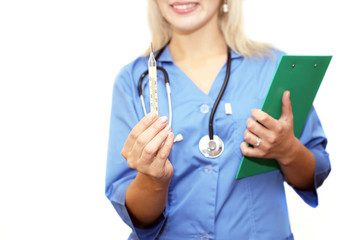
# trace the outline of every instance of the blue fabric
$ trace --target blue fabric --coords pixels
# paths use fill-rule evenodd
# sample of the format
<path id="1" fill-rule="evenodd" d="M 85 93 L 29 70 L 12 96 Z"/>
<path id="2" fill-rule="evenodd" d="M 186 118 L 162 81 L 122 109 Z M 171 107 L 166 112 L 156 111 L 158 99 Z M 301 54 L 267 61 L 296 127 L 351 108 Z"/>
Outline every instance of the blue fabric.
<path id="1" fill-rule="evenodd" d="M 170 184 L 166 209 L 159 221 L 148 229 L 138 229 L 133 226 L 125 205 L 125 193 L 129 183 L 135 178 L 137 172 L 129 167 L 120 153 L 128 134 L 143 116 L 143 112 L 137 90 L 138 78 L 147 68 L 147 58 L 139 58 L 123 68 L 117 77 L 114 86 L 109 142 L 106 181 L 106 194 L 120 216 L 134 231 L 128 239 L 253 239 L 293 239 L 289 222 L 284 187 L 284 175 L 278 170 L 238 180 L 234 180 L 242 157 L 240 145 L 244 140 L 243 135 L 246 128 L 246 120 L 250 117 L 252 108 L 260 108 L 268 89 L 280 58 L 284 53 L 273 49 L 273 56 L 256 59 L 245 58 L 232 52 L 231 76 L 226 90 L 216 112 L 214 120 L 214 133 L 224 141 L 224 152 L 220 157 L 213 159 L 205 158 L 198 149 L 199 140 L 208 133 L 209 116 L 214 102 L 219 92 L 225 76 L 226 66 L 224 65 L 215 80 L 208 95 L 204 94 L 173 62 L 167 47 L 157 63 L 168 71 L 170 79 L 173 115 L 172 129 L 175 135 L 182 133 L 184 141 L 175 143 L 169 157 L 174 167 L 174 174 Z M 330 163 L 325 148 L 327 141 L 318 118 L 314 109 L 312 109 L 300 138 L 301 142 L 313 152 L 316 159 L 316 171 L 313 191 L 301 191 L 295 190 L 306 203 L 313 207 L 318 206 L 318 198 L 316 188 L 320 186 L 330 172 Z M 162 73 L 158 72 L 160 115 L 168 115 L 168 106 Z M 146 106 L 149 112 L 149 96 L 148 81 L 144 80 L 143 89 Z M 225 103 L 231 103 L 232 115 L 225 114 Z M 210 107 L 209 111 L 204 111 L 204 104 Z"/>

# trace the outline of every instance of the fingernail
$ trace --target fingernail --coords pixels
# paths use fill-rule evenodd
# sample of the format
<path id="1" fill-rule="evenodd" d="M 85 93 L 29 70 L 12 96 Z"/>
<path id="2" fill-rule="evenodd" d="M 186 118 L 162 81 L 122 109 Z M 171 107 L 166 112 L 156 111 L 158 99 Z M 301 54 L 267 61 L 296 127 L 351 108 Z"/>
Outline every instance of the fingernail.
<path id="1" fill-rule="evenodd" d="M 148 115 L 149 120 L 152 120 L 150 121 L 154 120 L 154 119 L 156 115 L 156 113 L 154 112 L 150 112 Z"/>
<path id="2" fill-rule="evenodd" d="M 169 132 L 168 136 L 169 140 L 173 142 L 174 137 L 175 137 L 173 133 L 171 132 Z"/>
<path id="3" fill-rule="evenodd" d="M 165 130 L 166 132 L 170 130 L 170 126 L 168 125 L 164 128 L 164 132 Z"/>
<path id="4" fill-rule="evenodd" d="M 160 121 L 162 124 L 167 122 L 168 118 L 166 116 L 162 116 L 161 118 L 160 116 Z"/>

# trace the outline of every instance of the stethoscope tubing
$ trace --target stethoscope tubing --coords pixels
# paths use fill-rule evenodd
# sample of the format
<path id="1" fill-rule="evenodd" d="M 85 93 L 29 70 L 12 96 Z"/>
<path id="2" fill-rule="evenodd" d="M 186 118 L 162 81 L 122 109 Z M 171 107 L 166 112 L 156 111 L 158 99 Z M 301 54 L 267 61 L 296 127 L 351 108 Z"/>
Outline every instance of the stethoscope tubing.
<path id="1" fill-rule="evenodd" d="M 213 119 L 217 108 L 224 93 L 229 81 L 231 69 L 231 51 L 229 47 L 228 46 L 227 57 L 227 65 L 225 78 L 220 91 L 213 106 L 210 116 L 209 121 L 209 136 L 210 140 L 213 140 L 214 136 L 213 123 Z"/>
<path id="2" fill-rule="evenodd" d="M 213 141 L 214 137 L 213 121 L 216 110 L 224 93 L 228 83 L 230 77 L 231 67 L 231 51 L 229 47 L 228 46 L 227 57 L 227 62 L 226 73 L 225 78 L 220 91 L 216 99 L 211 112 L 209 120 L 209 139 Z M 168 101 L 169 113 L 169 125 L 171 128 L 172 118 L 172 109 L 170 93 L 171 94 L 168 72 L 162 67 L 157 65 L 157 69 L 161 71 L 164 75 Z M 144 114 L 146 115 L 147 113 L 145 106 L 145 103 L 142 92 L 142 82 L 144 78 L 148 75 L 148 70 L 145 70 L 140 77 L 138 83 L 138 91 L 140 98 Z M 156 56 L 155 59 L 157 61 L 159 57 L 162 53 L 164 50 L 166 46 L 160 50 Z"/>

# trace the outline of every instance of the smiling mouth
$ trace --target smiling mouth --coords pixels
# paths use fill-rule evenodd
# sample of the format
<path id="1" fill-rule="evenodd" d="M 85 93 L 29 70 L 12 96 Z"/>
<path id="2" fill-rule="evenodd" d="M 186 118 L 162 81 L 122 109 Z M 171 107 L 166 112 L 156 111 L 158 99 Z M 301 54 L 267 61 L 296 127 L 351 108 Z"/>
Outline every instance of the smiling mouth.
<path id="1" fill-rule="evenodd" d="M 189 3 L 187 4 L 175 4 L 171 6 L 174 8 L 180 10 L 185 10 L 193 8 L 198 4 L 196 3 Z"/>

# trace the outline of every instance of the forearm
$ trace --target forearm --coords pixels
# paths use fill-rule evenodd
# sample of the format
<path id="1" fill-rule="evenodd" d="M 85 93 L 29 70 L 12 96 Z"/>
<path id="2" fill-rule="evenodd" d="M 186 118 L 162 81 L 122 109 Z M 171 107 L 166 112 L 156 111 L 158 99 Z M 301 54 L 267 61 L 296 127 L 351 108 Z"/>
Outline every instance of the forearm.
<path id="1" fill-rule="evenodd" d="M 312 152 L 308 149 L 296 138 L 293 145 L 293 149 L 291 149 L 289 154 L 286 159 L 278 159 L 281 169 L 288 183 L 294 187 L 298 189 L 305 190 L 309 190 L 313 188 L 314 180 L 315 167 L 316 165 L 315 158 Z"/>
<path id="2" fill-rule="evenodd" d="M 127 189 L 125 199 L 126 206 L 130 215 L 135 226 L 141 228 L 145 228 L 153 223 L 160 217 L 166 206 L 168 190 L 169 182 L 160 182 L 150 177 L 139 172 L 134 180 Z"/>

